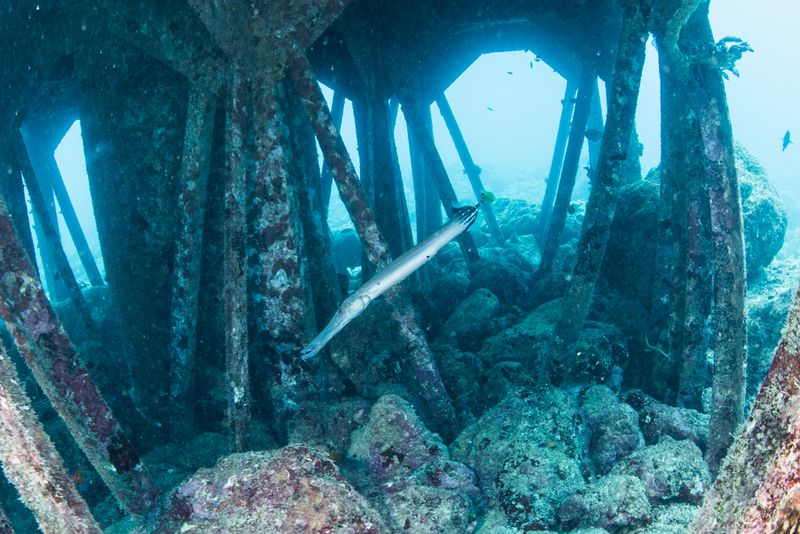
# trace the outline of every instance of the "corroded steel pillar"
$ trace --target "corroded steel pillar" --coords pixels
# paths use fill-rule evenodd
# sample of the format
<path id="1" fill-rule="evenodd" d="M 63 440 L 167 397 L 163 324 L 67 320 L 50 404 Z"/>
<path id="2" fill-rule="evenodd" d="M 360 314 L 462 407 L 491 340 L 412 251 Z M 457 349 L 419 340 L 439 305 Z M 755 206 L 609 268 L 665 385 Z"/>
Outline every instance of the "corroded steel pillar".
<path id="1" fill-rule="evenodd" d="M 38 419 L 11 360 L 0 341 L 0 461 L 6 476 L 18 490 L 21 499 L 33 513 L 40 527 L 46 534 L 73 533 L 102 533 L 87 504 L 79 493 L 63 465 L 63 461 Z M 8 525 L 7 520 L 0 509 L 0 533 L 5 532 L 3 524 Z"/>
<path id="2" fill-rule="evenodd" d="M 132 447 L 80 360 L 71 342 L 46 297 L 29 259 L 16 235 L 4 202 L 0 201 L 0 313 L 20 352 L 31 369 L 37 381 L 83 451 L 123 507 L 131 513 L 142 514 L 150 509 L 158 495 L 158 490 L 136 452 Z"/>

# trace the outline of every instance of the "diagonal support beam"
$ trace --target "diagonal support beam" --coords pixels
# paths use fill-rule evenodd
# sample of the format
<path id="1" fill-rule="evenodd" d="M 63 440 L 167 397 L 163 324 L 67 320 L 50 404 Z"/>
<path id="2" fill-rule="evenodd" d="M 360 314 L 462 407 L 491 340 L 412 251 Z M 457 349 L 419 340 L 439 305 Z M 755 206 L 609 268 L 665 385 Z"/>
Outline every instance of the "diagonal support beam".
<path id="1" fill-rule="evenodd" d="M 14 135 L 14 148 L 18 162 L 25 180 L 33 209 L 36 214 L 42 234 L 45 240 L 45 246 L 52 256 L 58 273 L 67 290 L 70 299 L 73 303 L 82 321 L 87 332 L 91 338 L 96 338 L 96 327 L 87 304 L 64 251 L 54 220 L 50 217 L 44 196 L 23 140 L 21 133 L 17 130 Z"/>
<path id="2" fill-rule="evenodd" d="M 333 124 L 332 117 L 306 57 L 298 54 L 292 60 L 289 66 L 289 74 L 300 97 L 337 185 L 340 195 L 361 240 L 367 257 L 378 268 L 387 265 L 391 258 L 388 245 L 379 230 L 342 139 Z M 408 357 L 416 375 L 421 394 L 446 439 L 452 438 L 456 428 L 456 418 L 452 403 L 445 389 L 423 331 L 418 325 L 409 297 L 401 286 L 386 293 L 386 299 L 393 308 L 392 319 L 397 322 L 401 334 L 408 345 Z"/>
<path id="3" fill-rule="evenodd" d="M 554 334 L 568 348 L 577 340 L 588 314 L 596 282 L 599 276 L 617 202 L 626 160 L 629 156 L 630 140 L 633 129 L 644 62 L 647 31 L 647 22 L 641 9 L 630 3 L 625 12 L 619 42 L 608 115 L 608 123 L 604 133 L 596 176 L 592 185 L 577 249 L 577 261 Z M 597 92 L 596 81 L 592 93 Z"/>
<path id="4" fill-rule="evenodd" d="M 321 174 L 321 190 L 320 192 L 321 204 L 324 216 L 327 217 L 329 211 L 333 182 L 333 177 L 327 164 L 324 162 Z M 345 103 L 345 96 L 341 91 L 337 91 L 333 97 L 331 114 L 332 112 L 333 123 L 337 130 L 341 129 L 343 118 Z"/>
<path id="5" fill-rule="evenodd" d="M 546 184 L 546 188 L 537 222 L 539 244 L 542 248 L 549 228 L 553 202 L 555 198 L 559 183 L 559 179 L 564 161 L 575 102 L 575 97 L 577 90 L 577 83 L 571 80 L 567 80 L 564 98 L 562 100 L 562 108 L 552 160 Z"/>
<path id="6" fill-rule="evenodd" d="M 87 371 L 81 364 L 78 354 L 46 297 L 29 259 L 16 234 L 4 202 L 0 199 L 0 286 L 0 316 L 14 338 L 19 351 L 31 369 L 36 380 L 63 420 L 77 443 L 111 491 L 127 511 L 136 515 L 146 513 L 154 504 L 159 492 L 149 473 L 123 432 Z"/>
<path id="7" fill-rule="evenodd" d="M 204 88 L 194 84 L 190 91 L 179 182 L 178 203 L 180 227 L 177 239 L 173 275 L 174 279 L 171 314 L 171 333 L 170 392 L 171 410 L 174 415 L 172 429 L 174 437 L 187 438 L 194 426 L 194 410 L 192 389 L 197 340 L 198 305 L 201 270 L 201 264 L 208 181 L 216 107 L 216 98 Z"/>
<path id="8" fill-rule="evenodd" d="M 465 140 L 449 103 L 444 94 L 442 94 L 436 98 L 436 102 L 456 148 L 477 201 L 480 201 L 485 190 L 481 178 L 481 169 L 474 162 Z M 491 234 L 499 243 L 503 243 L 504 238 L 497 222 L 491 203 L 482 204 L 482 211 Z"/>
<path id="9" fill-rule="evenodd" d="M 561 235 L 565 226 L 569 207 L 579 168 L 579 164 L 584 142 L 586 127 L 591 106 L 591 95 L 596 82 L 596 75 L 593 69 L 585 66 L 582 73 L 577 95 L 577 99 L 565 156 L 551 217 L 544 242 L 540 263 L 536 273 L 536 279 L 541 280 L 551 274 L 553 263 L 560 244 Z"/>
<path id="10" fill-rule="evenodd" d="M 448 216 L 452 215 L 453 210 L 458 204 L 458 200 L 432 135 L 425 125 L 425 118 L 420 104 L 416 102 L 404 101 L 403 106 L 403 112 L 407 122 L 413 133 L 414 138 L 432 176 L 444 209 Z M 480 257 L 471 233 L 467 231 L 461 234 L 458 239 L 459 244 L 468 264 L 472 266 Z"/>
<path id="11" fill-rule="evenodd" d="M 7 478 L 17 489 L 21 499 L 33 513 L 42 531 L 48 533 L 72 532 L 101 534 L 102 530 L 96 522 L 83 498 L 77 490 L 66 470 L 61 457 L 38 419 L 11 360 L 0 341 L 0 461 Z M 9 531 L 4 529 L 4 524 L 10 529 L 5 513 L 0 510 L 0 533 Z"/>

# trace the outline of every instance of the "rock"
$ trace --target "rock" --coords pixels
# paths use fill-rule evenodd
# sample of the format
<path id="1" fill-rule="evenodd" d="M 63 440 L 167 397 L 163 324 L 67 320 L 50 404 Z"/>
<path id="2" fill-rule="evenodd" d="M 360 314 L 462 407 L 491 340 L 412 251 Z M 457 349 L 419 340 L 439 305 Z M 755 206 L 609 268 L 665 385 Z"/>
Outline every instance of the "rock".
<path id="1" fill-rule="evenodd" d="M 365 425 L 368 420 L 371 406 L 367 401 L 360 399 L 354 399 L 335 403 L 316 401 L 306 401 L 301 404 L 297 413 L 288 424 L 288 437 L 289 443 L 302 443 L 330 453 L 333 458 L 340 458 L 346 455 L 353 431 Z"/>
<path id="2" fill-rule="evenodd" d="M 450 458 L 448 451 L 438 435 L 431 432 L 424 426 L 409 403 L 396 395 L 385 395 L 380 398 L 371 409 L 368 422 L 361 428 L 354 432 L 348 452 L 348 459 L 364 465 L 371 478 L 378 482 L 384 482 L 405 477 L 421 466 L 431 461 Z"/>
<path id="3" fill-rule="evenodd" d="M 290 446 L 275 451 L 240 453 L 227 456 L 210 469 L 201 469 L 177 488 L 170 499 L 157 532 L 199 532 L 235 534 L 265 533 L 284 534 L 316 532 L 343 532 L 376 534 L 386 532 L 383 521 L 366 500 L 351 487 L 340 474 L 334 464 L 321 453 L 302 446 Z"/>
<path id="4" fill-rule="evenodd" d="M 631 406 L 619 401 L 612 391 L 605 386 L 593 386 L 584 393 L 581 411 L 588 426 L 591 431 L 591 438 L 589 444 L 590 457 L 597 473 L 606 475 L 618 461 L 638 449 L 644 447 L 644 438 L 638 424 L 638 414 Z"/>
<path id="5" fill-rule="evenodd" d="M 461 534 L 470 531 L 474 526 L 475 510 L 470 500 L 458 492 L 419 484 L 410 484 L 398 490 L 394 488 L 385 494 L 383 505 L 387 522 L 393 532 L 410 532 L 422 534 Z"/>
<path id="6" fill-rule="evenodd" d="M 521 363 L 527 368 L 533 370 L 538 369 L 541 356 L 549 345 L 549 341 L 552 337 L 552 329 L 560 313 L 561 299 L 543 304 L 537 308 L 519 323 L 504 330 L 486 341 L 478 355 L 488 368 L 502 361 L 512 361 Z"/>
<path id="7" fill-rule="evenodd" d="M 528 450 L 524 457 L 513 457 L 506 461 L 496 482 L 497 497 L 503 510 L 511 525 L 526 531 L 547 529 L 557 526 L 557 515 L 558 507 L 563 500 L 585 485 L 577 462 L 559 451 L 546 448 Z"/>
<path id="8" fill-rule="evenodd" d="M 436 459 L 415 470 L 408 479 L 415 483 L 458 492 L 476 501 L 481 498 L 480 491 L 477 487 L 477 479 L 475 473 L 464 464 L 450 460 Z"/>
<path id="9" fill-rule="evenodd" d="M 621 188 L 603 263 L 601 280 L 607 282 L 609 287 L 632 299 L 649 310 L 656 257 L 657 216 L 659 201 L 660 168 L 656 167 L 643 179 Z M 736 146 L 736 165 L 741 189 L 748 277 L 752 278 L 771 262 L 783 243 L 787 224 L 786 213 L 779 195 L 772 186 L 764 170 L 750 153 L 740 146 Z"/>
<path id="10" fill-rule="evenodd" d="M 480 288 L 487 289 L 497 297 L 504 306 L 513 305 L 523 307 L 529 303 L 529 285 L 531 274 L 513 263 L 502 260 L 498 261 L 482 259 L 475 262 L 471 279 L 470 287 L 473 291 Z"/>
<path id="11" fill-rule="evenodd" d="M 710 416 L 692 409 L 670 406 L 658 401 L 638 390 L 634 390 L 625 394 L 625 400 L 639 412 L 639 426 L 648 445 L 656 444 L 664 436 L 668 436 L 677 440 L 690 440 L 704 451 L 708 439 Z"/>
<path id="12" fill-rule="evenodd" d="M 560 315 L 561 299 L 542 304 L 519 323 L 502 331 L 485 342 L 478 355 L 488 368 L 502 361 L 513 361 L 521 363 L 535 375 L 539 377 L 545 376 L 556 381 L 585 384 L 604 383 L 615 384 L 621 379 L 621 367 L 627 362 L 628 354 L 627 347 L 622 334 L 613 326 L 591 321 L 587 322 L 576 345 L 576 350 L 570 358 L 548 369 L 542 368 L 545 363 L 543 357 L 549 349 L 552 339 L 552 330 Z"/>
<path id="13" fill-rule="evenodd" d="M 470 294 L 469 289 L 470 281 L 468 275 L 460 272 L 454 272 L 434 279 L 428 292 L 429 298 L 443 320 L 451 316 L 460 303 Z"/>
<path id="14" fill-rule="evenodd" d="M 488 498 L 494 498 L 498 492 L 495 483 L 506 467 L 513 469 L 526 459 L 538 457 L 540 449 L 552 449 L 574 459 L 578 452 L 576 411 L 571 407 L 571 401 L 564 391 L 551 387 L 532 390 L 520 390 L 509 393 L 503 401 L 483 414 L 477 421 L 466 428 L 449 447 L 454 460 L 461 461 L 476 472 L 479 486 Z"/>
<path id="15" fill-rule="evenodd" d="M 746 302 L 747 310 L 747 399 L 753 399 L 758 392 L 771 364 L 797 285 L 800 262 L 796 260 L 777 260 L 764 269 L 762 275 L 758 280 L 749 282 Z"/>
<path id="16" fill-rule="evenodd" d="M 495 325 L 495 319 L 500 310 L 500 303 L 497 297 L 490 291 L 486 289 L 478 289 L 470 295 L 467 299 L 460 303 L 453 313 L 446 321 L 438 338 L 438 342 L 451 344 L 462 351 L 477 352 L 481 347 L 485 339 L 491 334 L 496 332 Z"/>
<path id="17" fill-rule="evenodd" d="M 525 366 L 519 362 L 507 361 L 496 363 L 490 370 L 486 372 L 483 378 L 483 401 L 487 407 L 491 407 L 502 401 L 510 391 L 521 388 L 525 389 L 529 389 L 534 387 L 536 383 L 535 379 L 531 376 Z"/>
<path id="18" fill-rule="evenodd" d="M 475 410 L 480 389 L 480 383 L 475 379 L 483 374 L 484 368 L 483 363 L 475 354 L 468 352 L 463 352 L 449 345 L 439 345 L 433 344 L 431 348 L 437 358 L 439 371 L 446 389 L 453 400 L 454 406 L 458 412 L 467 411 L 471 414 Z"/>
<path id="19" fill-rule="evenodd" d="M 742 145 L 737 145 L 735 149 L 736 157 L 736 169 L 741 191 L 743 216 L 745 222 L 744 229 L 748 277 L 752 278 L 759 273 L 760 269 L 769 265 L 783 244 L 787 226 L 787 217 L 783 202 L 778 193 L 771 184 L 766 172 L 757 160 Z"/>
<path id="20" fill-rule="evenodd" d="M 651 445 L 633 453 L 612 468 L 611 474 L 636 476 L 643 482 L 649 499 L 655 503 L 681 502 L 688 503 L 699 503 L 712 483 L 711 475 L 700 450 L 692 441 L 687 440 L 677 441 L 665 435 L 657 445 Z"/>
<path id="21" fill-rule="evenodd" d="M 483 518 L 474 534 L 522 534 L 522 530 L 511 526 L 502 511 L 495 509 L 490 509 Z M 549 531 L 541 531 L 537 534 L 553 534 Z"/>
<path id="22" fill-rule="evenodd" d="M 687 532 L 691 526 L 700 508 L 701 507 L 689 504 L 676 503 L 672 504 L 659 506 L 654 507 L 654 522 L 652 526 L 659 526 L 682 529 L 681 532 Z"/>
<path id="23" fill-rule="evenodd" d="M 649 524 L 652 519 L 652 509 L 641 481 L 631 476 L 610 475 L 601 478 L 565 500 L 559 509 L 558 514 L 563 530 L 582 527 L 600 527 L 612 532 L 623 532 Z"/>

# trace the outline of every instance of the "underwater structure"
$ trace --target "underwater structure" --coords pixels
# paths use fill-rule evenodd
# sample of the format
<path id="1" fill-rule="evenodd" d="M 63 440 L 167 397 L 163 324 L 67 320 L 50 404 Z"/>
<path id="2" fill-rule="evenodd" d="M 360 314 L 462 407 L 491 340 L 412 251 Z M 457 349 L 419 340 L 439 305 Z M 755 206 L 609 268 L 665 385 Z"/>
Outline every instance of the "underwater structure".
<path id="1" fill-rule="evenodd" d="M 774 360 L 755 378 L 747 376 L 747 280 L 770 263 L 784 237 L 785 215 L 774 205 L 751 240 L 741 181 L 756 168 L 734 144 L 723 81 L 749 45 L 733 37 L 715 41 L 708 19 L 708 0 L 391 1 L 387 0 L 46 0 L 35 2 L 12 0 L 1 5 L 0 134 L 0 458 L 6 478 L 44 532 L 186 532 L 323 532 L 484 532 L 563 531 L 586 527 L 629 532 L 680 524 L 694 532 L 797 532 L 800 527 L 800 492 L 797 481 L 800 296 L 796 296 Z M 443 226 L 459 205 L 481 201 L 485 184 L 443 91 L 482 53 L 529 49 L 567 81 L 548 184 L 523 240 L 508 203 L 480 203 L 480 229 L 460 233 L 453 247 L 382 297 L 308 362 L 300 352 L 329 321 L 358 280 L 337 275 L 328 214 L 331 195 L 339 194 L 359 239 L 363 281 Z M 79 118 L 104 270 L 91 253 L 52 155 L 56 144 Z M 634 121 L 647 39 L 657 41 L 662 93 L 662 164 L 643 178 Z M 431 106 L 434 102 L 448 126 L 475 198 L 459 199 L 432 137 Z M 400 109 L 408 125 L 413 167 L 414 218 L 406 202 L 393 132 Z M 577 218 L 572 199 L 584 143 L 590 144 L 591 195 Z M 353 102 L 358 140 L 358 172 L 339 133 L 345 98 Z M 79 283 L 64 251 L 56 214 L 58 204 L 90 287 Z M 0 532 L 28 527 L 7 486 L 0 510 Z M 607 84 L 605 107 L 599 103 L 598 79 Z M 330 108 L 318 82 L 335 91 Z"/>

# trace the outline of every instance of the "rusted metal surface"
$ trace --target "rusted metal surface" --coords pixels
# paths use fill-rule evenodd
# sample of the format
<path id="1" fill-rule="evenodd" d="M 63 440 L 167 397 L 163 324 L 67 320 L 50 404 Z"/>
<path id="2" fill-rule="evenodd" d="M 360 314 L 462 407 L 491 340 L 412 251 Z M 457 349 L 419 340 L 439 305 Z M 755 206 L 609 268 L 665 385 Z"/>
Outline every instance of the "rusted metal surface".
<path id="1" fill-rule="evenodd" d="M 34 514 L 40 527 L 45 534 L 74 533 L 102 533 L 101 529 L 94 519 L 86 503 L 79 493 L 63 465 L 63 461 L 38 419 L 11 360 L 0 341 L 0 457 L 5 475 L 17 489 L 21 499 Z M 4 513 L 0 509 L 0 533 L 11 531 Z"/>
<path id="2" fill-rule="evenodd" d="M 8 132 L 0 135 L 0 197 L 4 198 L 15 228 L 26 252 L 31 259 L 35 258 L 35 252 L 25 196 L 22 177 L 13 148 L 12 134 Z M 33 266 L 38 271 L 37 265 L 33 261 Z"/>
<path id="3" fill-rule="evenodd" d="M 338 188 L 343 202 L 354 224 L 368 258 L 378 268 L 385 266 L 391 260 L 388 246 L 380 232 L 359 183 L 355 170 L 339 133 L 335 127 L 329 110 L 306 57 L 298 54 L 289 64 L 289 74 L 303 104 Z M 417 322 L 410 300 L 401 286 L 387 293 L 386 299 L 394 309 L 391 317 L 399 324 L 401 334 L 409 346 L 409 359 L 414 367 L 422 397 L 428 405 L 443 433 L 450 437 L 456 426 L 455 411 L 443 385 L 424 334 Z"/>
<path id="4" fill-rule="evenodd" d="M 485 188 L 480 177 L 481 169 L 474 162 L 454 114 L 445 95 L 441 94 L 436 99 L 436 103 L 444 120 L 464 167 L 464 171 L 468 178 L 477 201 L 480 201 Z M 502 243 L 504 239 L 495 217 L 491 203 L 486 202 L 482 205 L 481 209 L 490 232 L 498 243 Z"/>
<path id="5" fill-rule="evenodd" d="M 216 106 L 216 98 L 204 88 L 194 84 L 189 96 L 187 120 L 179 182 L 178 207 L 180 214 L 179 232 L 177 238 L 173 271 L 174 278 L 171 315 L 171 332 L 170 391 L 171 411 L 174 416 L 171 429 L 174 436 L 186 437 L 193 427 L 193 415 L 192 390 L 197 339 L 198 304 L 203 244 L 203 231 Z"/>
<path id="6" fill-rule="evenodd" d="M 226 105 L 226 153 L 227 157 L 224 196 L 224 285 L 223 289 L 225 328 L 226 381 L 227 397 L 227 419 L 232 451 L 245 451 L 249 445 L 250 406 L 251 402 L 248 353 L 247 282 L 246 240 L 246 183 L 248 162 L 252 155 L 248 153 L 246 140 L 251 123 L 247 108 L 250 92 L 249 82 L 238 67 L 233 67 L 229 78 L 228 99 Z"/>
<path id="7" fill-rule="evenodd" d="M 707 496 L 691 530 L 700 534 L 737 533 L 792 533 L 799 523 L 798 504 L 800 453 L 800 289 L 795 295 L 782 336 L 770 369 L 762 385 L 749 417 L 735 439 L 720 467 L 715 484 Z"/>
<path id="8" fill-rule="evenodd" d="M 442 225 L 441 206 L 436 189 L 426 163 L 422 155 L 413 133 L 412 128 L 408 126 L 409 149 L 411 160 L 415 199 L 417 243 L 427 237 Z M 425 128 L 432 137 L 432 118 L 430 108 L 423 108 L 423 121 Z M 430 266 L 423 266 L 422 272 L 426 271 Z"/>
<path id="9" fill-rule="evenodd" d="M 81 364 L 73 346 L 46 297 L 29 259 L 16 235 L 4 202 L 0 201 L 0 315 L 40 386 L 69 429 L 71 434 L 122 506 L 131 513 L 142 514 L 150 510 L 158 495 L 158 490 L 144 465 L 124 434 L 85 368 Z"/>

